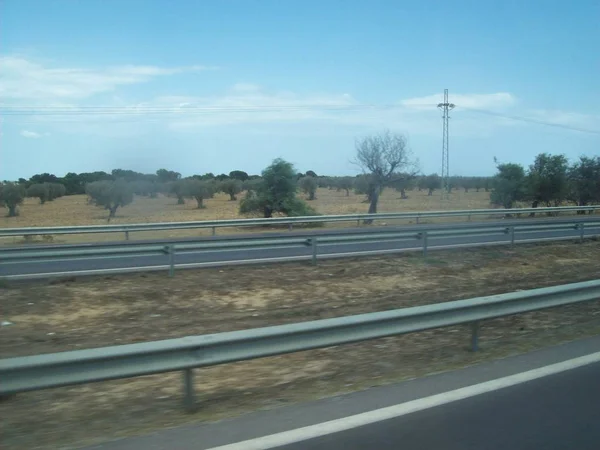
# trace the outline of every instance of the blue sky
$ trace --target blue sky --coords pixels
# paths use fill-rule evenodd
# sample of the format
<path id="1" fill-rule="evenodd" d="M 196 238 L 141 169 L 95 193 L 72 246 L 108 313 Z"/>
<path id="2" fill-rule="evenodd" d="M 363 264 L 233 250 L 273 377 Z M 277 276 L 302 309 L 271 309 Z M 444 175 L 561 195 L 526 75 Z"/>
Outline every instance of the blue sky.
<path id="1" fill-rule="evenodd" d="M 299 170 L 335 175 L 357 173 L 352 162 L 355 138 L 387 129 L 406 134 L 423 173 L 440 172 L 442 123 L 436 105 L 447 87 L 456 106 L 452 114 L 450 133 L 451 173 L 458 175 L 488 175 L 494 172 L 493 157 L 528 165 L 539 152 L 564 153 L 570 158 L 600 153 L 599 84 L 600 2 L 593 0 L 452 1 L 222 0 L 0 0 L 0 179 L 14 179 L 42 172 L 78 172 L 122 168 L 150 172 L 165 166 L 186 175 L 209 172 L 220 173 L 238 169 L 257 174 L 277 156 L 293 162 Z"/>

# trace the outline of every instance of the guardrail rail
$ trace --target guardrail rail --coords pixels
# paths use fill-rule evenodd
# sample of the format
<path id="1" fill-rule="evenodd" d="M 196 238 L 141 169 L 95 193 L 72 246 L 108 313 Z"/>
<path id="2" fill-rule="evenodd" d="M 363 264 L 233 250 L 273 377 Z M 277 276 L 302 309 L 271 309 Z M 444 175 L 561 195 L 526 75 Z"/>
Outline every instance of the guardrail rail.
<path id="1" fill-rule="evenodd" d="M 566 237 L 557 236 L 550 238 L 528 239 L 527 242 L 552 239 L 579 239 L 582 243 L 585 238 L 600 234 L 600 219 L 585 218 L 579 217 L 521 222 L 512 221 L 505 224 L 480 223 L 419 226 L 375 230 L 371 229 L 342 231 L 338 230 L 311 232 L 295 236 L 284 233 L 277 235 L 221 236 L 196 240 L 135 242 L 85 244 L 25 246 L 0 248 L 0 266 L 11 263 L 50 261 L 62 259 L 74 260 L 104 258 L 122 259 L 127 266 L 104 269 L 76 270 L 38 273 L 0 274 L 2 278 L 15 280 L 77 275 L 101 275 L 119 273 L 168 270 L 170 276 L 174 276 L 176 266 L 194 268 L 224 265 L 310 260 L 315 266 L 319 259 L 385 254 L 406 251 L 421 251 L 425 257 L 430 249 L 446 247 L 431 244 L 432 239 L 456 237 L 489 236 L 489 242 L 482 241 L 471 244 L 456 244 L 460 246 L 509 244 L 514 247 L 519 233 L 565 232 Z M 292 252 L 287 256 L 232 260 L 178 264 L 175 256 L 196 252 L 207 252 L 223 254 L 232 250 L 269 250 L 282 248 L 297 249 L 307 249 L 299 254 Z M 322 247 L 335 248 L 350 244 L 370 244 L 387 242 L 415 242 L 411 247 L 392 246 L 382 249 L 346 251 L 323 253 L 319 251 Z M 165 257 L 164 262 L 153 265 L 136 265 L 129 258 L 134 256 L 147 257 Z"/>
<path id="2" fill-rule="evenodd" d="M 351 222 L 356 221 L 358 226 L 363 221 L 374 221 L 400 219 L 415 219 L 417 224 L 421 219 L 441 217 L 467 217 L 469 221 L 474 216 L 499 216 L 547 213 L 552 214 L 585 212 L 592 213 L 600 209 L 600 204 L 590 206 L 579 206 L 536 208 L 462 210 L 446 211 L 433 211 L 390 213 L 338 215 L 310 216 L 293 217 L 221 220 L 133 224 L 50 227 L 0 228 L 0 237 L 75 234 L 100 233 L 125 233 L 125 239 L 128 240 L 131 232 L 166 230 L 195 229 L 212 229 L 212 234 L 216 235 L 216 229 L 226 227 L 251 227 L 288 225 L 289 229 L 298 224 L 315 224 L 331 222 Z"/>
<path id="3" fill-rule="evenodd" d="M 184 373 L 184 404 L 187 411 L 195 408 L 193 376 L 193 369 L 362 341 L 463 324 L 471 324 L 471 348 L 478 351 L 479 325 L 481 321 L 505 316 L 600 299 L 600 280 L 563 285 L 394 310 L 270 327 L 100 348 L 4 359 L 0 360 L 0 396 L 29 391 L 177 371 Z"/>

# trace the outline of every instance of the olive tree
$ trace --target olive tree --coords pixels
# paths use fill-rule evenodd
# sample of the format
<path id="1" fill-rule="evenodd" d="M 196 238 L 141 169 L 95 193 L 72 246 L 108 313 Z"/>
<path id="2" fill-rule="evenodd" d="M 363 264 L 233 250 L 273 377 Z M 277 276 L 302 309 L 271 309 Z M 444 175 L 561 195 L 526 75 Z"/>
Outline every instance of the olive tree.
<path id="1" fill-rule="evenodd" d="M 27 197 L 38 198 L 41 204 L 45 204 L 44 203 L 49 200 L 49 196 L 50 194 L 47 183 L 38 183 L 30 185 L 26 192 Z"/>
<path id="2" fill-rule="evenodd" d="M 66 193 L 66 187 L 61 183 L 43 183 L 47 185 L 48 191 L 49 192 L 48 196 L 48 200 L 51 201 L 57 198 L 64 196 Z"/>
<path id="3" fill-rule="evenodd" d="M 527 177 L 527 184 L 529 197 L 533 202 L 532 207 L 536 207 L 541 203 L 547 206 L 559 206 L 566 198 L 568 191 L 568 163 L 567 158 L 563 155 L 551 155 L 547 153 L 542 153 L 536 156 L 534 163 L 530 165 Z"/>
<path id="4" fill-rule="evenodd" d="M 299 180 L 299 184 L 300 188 L 308 197 L 308 201 L 314 200 L 318 185 L 317 181 L 315 177 L 309 175 L 304 177 Z"/>
<path id="5" fill-rule="evenodd" d="M 512 163 L 497 164 L 498 172 L 492 182 L 492 190 L 490 195 L 490 199 L 492 204 L 501 206 L 507 209 L 512 208 L 513 204 L 518 201 L 523 201 L 526 197 L 527 191 L 525 170 L 521 165 Z"/>
<path id="6" fill-rule="evenodd" d="M 591 157 L 581 156 L 579 160 L 570 167 L 568 171 L 569 188 L 568 193 L 568 198 L 579 206 L 583 206 L 600 202 L 600 156 Z M 582 214 L 584 211 L 578 211 L 578 214 Z"/>
<path id="7" fill-rule="evenodd" d="M 398 178 L 393 184 L 394 188 L 401 194 L 401 199 L 408 199 L 407 194 L 406 196 L 406 191 L 414 187 L 415 183 L 415 176 L 410 174 L 399 174 Z"/>
<path id="8" fill-rule="evenodd" d="M 15 217 L 19 214 L 18 210 L 18 206 L 23 203 L 26 194 L 25 190 L 23 186 L 15 183 L 6 182 L 0 185 L 0 203 L 8 209 L 8 217 Z"/>
<path id="9" fill-rule="evenodd" d="M 348 176 L 344 176 L 336 180 L 336 186 L 338 191 L 343 190 L 346 192 L 346 196 L 348 197 L 353 186 L 353 178 Z"/>
<path id="10" fill-rule="evenodd" d="M 275 213 L 282 213 L 289 216 L 299 216 L 314 215 L 317 213 L 302 201 L 296 197 L 297 183 L 296 172 L 292 164 L 280 158 L 274 160 L 272 164 L 262 171 L 262 177 L 253 190 L 249 190 L 240 204 L 240 214 L 259 214 L 266 218 L 270 218 Z"/>
<path id="11" fill-rule="evenodd" d="M 185 196 L 196 200 L 198 209 L 205 208 L 204 201 L 206 199 L 212 198 L 216 190 L 214 182 L 209 180 L 190 179 L 186 179 L 184 184 L 184 188 Z"/>
<path id="12" fill-rule="evenodd" d="M 230 196 L 230 201 L 234 201 L 237 200 L 237 196 L 242 190 L 242 181 L 234 178 L 224 180 L 219 183 L 219 191 L 226 193 Z"/>
<path id="13" fill-rule="evenodd" d="M 115 217 L 117 209 L 125 206 L 129 204 L 133 201 L 133 189 L 130 183 L 122 179 L 114 181 L 98 181 L 86 184 L 86 192 L 92 203 L 109 211 L 109 215 L 108 220 Z"/>
<path id="14" fill-rule="evenodd" d="M 425 177 L 424 176 L 423 183 L 424 187 L 428 189 L 428 196 L 432 196 L 433 193 L 435 189 L 439 189 L 441 185 L 441 179 L 439 175 L 436 174 L 432 174 Z"/>
<path id="15" fill-rule="evenodd" d="M 355 194 L 360 195 L 365 195 L 366 197 L 363 203 L 370 203 L 374 195 L 374 191 L 376 188 L 376 184 L 371 181 L 371 174 L 362 174 L 354 178 L 353 183 L 354 190 Z M 380 195 L 384 188 L 380 186 L 379 190 L 378 195 Z"/>
<path id="16" fill-rule="evenodd" d="M 380 194 L 384 188 L 402 179 L 407 175 L 414 177 L 418 172 L 418 163 L 413 158 L 404 135 L 391 132 L 387 130 L 377 135 L 367 136 L 356 141 L 356 157 L 354 162 L 362 169 L 363 173 L 368 174 L 371 186 L 368 190 L 370 197 L 368 213 L 372 214 L 377 212 L 377 206 Z"/>
<path id="17" fill-rule="evenodd" d="M 178 205 L 182 205 L 185 204 L 185 196 L 186 180 L 178 180 L 168 183 L 168 192 L 176 196 Z"/>

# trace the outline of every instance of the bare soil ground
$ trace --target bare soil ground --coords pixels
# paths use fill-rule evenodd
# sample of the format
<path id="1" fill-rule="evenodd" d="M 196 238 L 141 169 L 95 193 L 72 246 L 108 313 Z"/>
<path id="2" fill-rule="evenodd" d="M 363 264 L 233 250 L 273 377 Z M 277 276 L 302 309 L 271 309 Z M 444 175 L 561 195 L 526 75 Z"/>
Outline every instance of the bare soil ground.
<path id="1" fill-rule="evenodd" d="M 198 209 L 195 201 L 187 200 L 185 205 L 176 205 L 176 199 L 162 196 L 156 198 L 136 197 L 132 204 L 118 210 L 116 219 L 111 220 L 111 224 L 167 222 L 238 219 L 244 217 L 239 215 L 239 201 L 229 201 L 229 195 L 217 194 L 214 198 L 205 201 L 206 208 Z M 104 225 L 108 222 L 106 210 L 88 204 L 86 195 L 79 195 L 60 198 L 42 205 L 35 199 L 29 197 L 20 208 L 20 216 L 14 218 L 0 217 L 0 228 L 91 225 Z M 438 191 L 429 197 L 426 191 L 416 191 L 408 192 L 408 199 L 401 199 L 399 193 L 388 188 L 381 196 L 379 204 L 379 212 L 395 212 L 489 208 L 489 193 L 471 191 L 467 193 L 457 190 L 453 192 L 448 200 L 442 200 Z M 323 188 L 318 190 L 317 199 L 308 203 L 321 214 L 343 214 L 366 213 L 369 205 L 364 202 L 364 196 L 351 193 L 347 197 L 344 191 L 339 192 Z M 45 240 L 40 236 L 26 242 L 22 237 L 0 239 L 4 245 L 32 242 L 52 242 L 57 243 L 120 240 L 124 239 L 123 234 L 64 235 L 49 237 Z M 142 239 L 195 236 L 208 234 L 211 230 L 182 230 L 176 231 L 143 232 L 130 234 L 132 239 Z M 239 229 L 219 229 L 219 233 L 239 232 Z M 354 226 L 354 223 L 338 223 L 331 226 Z"/>
<path id="2" fill-rule="evenodd" d="M 0 328 L 0 358 L 129 343 L 266 326 L 420 305 L 598 278 L 600 271 L 600 242 L 590 241 L 579 245 L 568 243 L 520 246 L 515 249 L 501 248 L 435 252 L 427 261 L 411 253 L 398 256 L 322 262 L 318 267 L 294 264 L 180 271 L 171 280 L 163 274 L 118 276 L 10 286 L 0 290 L 0 319 L 14 324 Z M 181 409 L 181 374 L 177 373 L 21 394 L 0 403 L 2 449 L 68 448 L 195 421 L 213 420 L 254 410 L 332 395 L 473 364 L 484 359 L 497 358 L 600 332 L 600 307 L 596 302 L 488 321 L 482 328 L 482 352 L 468 352 L 469 331 L 463 326 L 197 370 L 196 387 L 200 397 L 200 411 L 190 416 Z"/>

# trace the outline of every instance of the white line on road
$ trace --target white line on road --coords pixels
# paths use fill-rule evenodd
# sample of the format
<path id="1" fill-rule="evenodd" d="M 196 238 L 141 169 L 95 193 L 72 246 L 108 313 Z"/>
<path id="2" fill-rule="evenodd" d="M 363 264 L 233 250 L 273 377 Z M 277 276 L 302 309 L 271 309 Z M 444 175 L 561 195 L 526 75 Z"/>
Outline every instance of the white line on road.
<path id="1" fill-rule="evenodd" d="M 473 385 L 392 406 L 379 409 L 313 425 L 257 438 L 212 448 L 207 450 L 265 450 L 311 439 L 394 418 L 482 394 L 505 388 L 594 363 L 600 362 L 600 352 L 595 353 L 520 373 Z"/>

